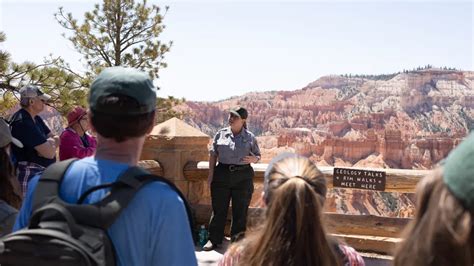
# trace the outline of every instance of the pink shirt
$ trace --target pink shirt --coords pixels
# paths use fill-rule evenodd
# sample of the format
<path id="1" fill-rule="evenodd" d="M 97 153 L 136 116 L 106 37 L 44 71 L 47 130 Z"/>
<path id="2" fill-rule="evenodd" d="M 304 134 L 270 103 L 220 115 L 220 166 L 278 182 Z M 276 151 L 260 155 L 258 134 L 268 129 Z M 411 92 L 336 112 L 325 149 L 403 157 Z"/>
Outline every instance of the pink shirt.
<path id="1" fill-rule="evenodd" d="M 85 147 L 79 135 L 75 131 L 70 128 L 68 128 L 60 135 L 59 156 L 61 161 L 72 158 L 77 158 L 81 159 L 93 155 L 95 152 L 97 144 L 95 138 L 87 134 L 85 134 L 87 140 L 89 144 L 89 147 Z"/>
<path id="2" fill-rule="evenodd" d="M 365 266 L 365 262 L 360 254 L 358 254 L 356 250 L 349 246 L 338 244 L 339 247 L 345 257 L 344 264 L 346 266 Z M 233 266 L 237 265 L 240 256 L 242 252 L 242 247 L 238 246 L 231 251 L 229 248 L 220 261 L 219 260 L 218 266 Z"/>

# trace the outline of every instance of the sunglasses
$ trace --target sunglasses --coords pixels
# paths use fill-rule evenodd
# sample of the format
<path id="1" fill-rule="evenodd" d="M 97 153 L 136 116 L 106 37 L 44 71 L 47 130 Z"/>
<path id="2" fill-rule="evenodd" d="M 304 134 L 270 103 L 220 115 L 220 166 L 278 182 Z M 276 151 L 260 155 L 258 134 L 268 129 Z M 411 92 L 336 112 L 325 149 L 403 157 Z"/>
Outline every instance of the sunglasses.
<path id="1" fill-rule="evenodd" d="M 46 104 L 47 101 L 41 98 L 37 97 L 33 98 L 41 101 L 41 102 Z"/>

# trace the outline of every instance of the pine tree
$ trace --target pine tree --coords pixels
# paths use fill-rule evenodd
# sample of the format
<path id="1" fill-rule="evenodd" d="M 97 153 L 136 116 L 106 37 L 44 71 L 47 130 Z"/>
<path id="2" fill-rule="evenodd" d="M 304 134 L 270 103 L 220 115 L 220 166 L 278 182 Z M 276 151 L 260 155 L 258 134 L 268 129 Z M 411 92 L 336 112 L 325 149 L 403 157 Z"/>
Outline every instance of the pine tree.
<path id="1" fill-rule="evenodd" d="M 13 92 L 16 88 L 10 84 L 8 77 L 6 75 L 10 68 L 10 54 L 6 51 L 0 50 L 0 97 L 1 95 L 0 102 L 0 116 L 4 117 L 7 111 L 14 106 L 16 102 Z M 0 32 L 0 44 L 6 41 L 6 35 L 2 32 Z"/>
<path id="2" fill-rule="evenodd" d="M 26 62 L 19 64 L 11 61 L 10 54 L 6 51 L 0 50 L 0 116 L 5 116 L 8 110 L 14 107 L 18 102 L 18 90 L 22 87 L 29 84 L 40 86 L 44 92 L 52 96 L 52 104 L 60 113 L 65 114 L 75 105 L 85 106 L 86 92 L 83 88 L 83 84 L 84 78 L 76 76 L 73 73 L 66 70 L 68 66 L 60 57 L 55 58 L 51 56 L 44 59 L 44 63 L 38 64 L 30 62 Z M 6 41 L 6 37 L 4 33 L 0 31 L 0 43 Z"/>
<path id="3" fill-rule="evenodd" d="M 101 4 L 96 4 L 92 11 L 85 13 L 83 22 L 79 23 L 71 13 L 66 13 L 61 6 L 55 16 L 59 24 L 69 32 L 68 39 L 79 53 L 83 55 L 86 63 L 87 71 L 86 76 L 96 76 L 104 67 L 119 66 L 124 66 L 136 68 L 147 72 L 152 79 L 159 78 L 159 70 L 168 66 L 164 61 L 165 54 L 169 52 L 173 42 L 163 43 L 159 38 L 165 27 L 163 20 L 169 7 L 165 7 L 164 14 L 157 5 L 148 5 L 146 0 L 137 3 L 133 0 L 103 0 Z M 180 115 L 171 109 L 183 101 L 172 97 L 158 99 L 159 122 L 174 116 Z"/>

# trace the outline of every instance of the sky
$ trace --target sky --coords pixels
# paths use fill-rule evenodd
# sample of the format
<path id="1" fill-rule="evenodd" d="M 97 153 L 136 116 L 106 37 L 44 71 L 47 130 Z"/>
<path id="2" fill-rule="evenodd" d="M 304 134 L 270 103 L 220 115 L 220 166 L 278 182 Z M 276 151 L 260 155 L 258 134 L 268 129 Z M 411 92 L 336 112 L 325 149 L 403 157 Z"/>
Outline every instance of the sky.
<path id="1" fill-rule="evenodd" d="M 172 96 L 197 101 L 215 101 L 254 91 L 296 90 L 325 75 L 350 73 L 355 74 L 374 74 L 391 73 L 424 65 L 445 66 L 466 70 L 474 70 L 474 1 L 285 1 L 257 0 L 249 1 L 153 1 L 147 2 L 171 7 L 164 20 L 166 28 L 161 40 L 174 42 L 171 52 L 166 55 L 167 68 L 160 70 L 160 78 L 155 82 L 160 87 L 159 96 Z M 65 31 L 55 20 L 53 15 L 61 5 L 76 18 L 82 18 L 85 12 L 93 9 L 94 4 L 100 2 L 92 0 L 64 1 L 54 0 L 0 0 L 0 31 L 6 32 L 7 40 L 0 48 L 8 51 L 15 62 L 31 61 L 39 63 L 47 55 L 61 56 L 75 69 L 82 69 L 81 56 L 61 34 Z"/>

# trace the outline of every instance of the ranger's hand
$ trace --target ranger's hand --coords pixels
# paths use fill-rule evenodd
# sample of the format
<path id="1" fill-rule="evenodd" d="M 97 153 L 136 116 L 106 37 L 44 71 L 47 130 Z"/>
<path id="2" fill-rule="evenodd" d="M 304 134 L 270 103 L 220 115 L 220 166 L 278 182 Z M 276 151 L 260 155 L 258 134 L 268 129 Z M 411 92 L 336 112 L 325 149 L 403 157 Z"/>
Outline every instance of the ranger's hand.
<path id="1" fill-rule="evenodd" d="M 259 160 L 260 159 L 256 156 L 245 156 L 242 161 L 245 163 L 257 163 Z"/>

